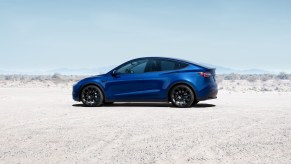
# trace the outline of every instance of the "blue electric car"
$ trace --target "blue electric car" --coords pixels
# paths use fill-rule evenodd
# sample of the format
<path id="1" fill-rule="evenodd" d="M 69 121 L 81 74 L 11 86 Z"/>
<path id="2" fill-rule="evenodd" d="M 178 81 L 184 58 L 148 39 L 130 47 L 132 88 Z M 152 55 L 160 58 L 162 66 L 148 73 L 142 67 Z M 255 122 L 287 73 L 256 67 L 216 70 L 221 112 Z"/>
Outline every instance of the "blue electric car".
<path id="1" fill-rule="evenodd" d="M 216 98 L 218 92 L 215 77 L 215 69 L 204 66 L 188 61 L 170 58 L 156 57 L 145 57 L 131 60 L 117 67 L 106 74 L 85 78 L 73 86 L 73 99 L 76 101 L 82 101 L 84 105 L 92 107 L 110 104 L 114 102 L 171 102 L 176 107 L 189 107 L 192 105 L 196 104 L 200 101 Z"/>

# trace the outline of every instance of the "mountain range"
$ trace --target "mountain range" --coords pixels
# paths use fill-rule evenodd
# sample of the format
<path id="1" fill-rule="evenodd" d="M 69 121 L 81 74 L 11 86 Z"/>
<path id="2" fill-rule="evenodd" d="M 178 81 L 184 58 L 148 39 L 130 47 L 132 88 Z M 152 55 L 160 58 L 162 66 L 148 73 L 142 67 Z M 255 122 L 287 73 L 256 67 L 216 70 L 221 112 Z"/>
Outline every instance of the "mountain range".
<path id="1" fill-rule="evenodd" d="M 57 73 L 65 75 L 95 75 L 105 73 L 109 71 L 115 67 L 116 66 L 107 66 L 109 67 L 91 68 L 81 68 L 77 69 L 69 68 L 62 68 L 46 70 L 28 71 L 23 71 L 3 70 L 5 69 L 0 70 L 0 74 L 22 74 L 37 75 L 52 74 Z M 216 68 L 216 73 L 219 74 L 228 74 L 232 73 L 245 74 L 269 74 L 280 73 L 278 72 L 273 72 L 261 69 L 254 68 L 250 69 L 242 69 L 244 70 L 239 69 L 235 69 L 221 66 L 213 65 L 205 63 L 200 63 L 203 65 L 205 65 L 209 67 Z"/>

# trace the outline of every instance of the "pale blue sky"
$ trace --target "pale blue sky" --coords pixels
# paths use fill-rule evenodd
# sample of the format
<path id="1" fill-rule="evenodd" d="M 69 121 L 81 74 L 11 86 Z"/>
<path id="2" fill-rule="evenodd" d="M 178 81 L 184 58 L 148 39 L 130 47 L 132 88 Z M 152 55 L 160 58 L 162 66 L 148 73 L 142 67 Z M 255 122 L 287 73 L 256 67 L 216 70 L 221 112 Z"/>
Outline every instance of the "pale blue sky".
<path id="1" fill-rule="evenodd" d="M 189 60 L 240 69 L 257 68 L 275 71 L 291 72 L 291 0 L 178 0 L 174 1 L 168 0 L 106 0 L 101 1 L 95 0 L 16 0 L 0 0 L 0 69 L 25 71 L 54 69 L 62 67 L 69 68 L 95 68 L 120 64 L 129 59 L 144 56 L 164 56 L 181 58 Z"/>

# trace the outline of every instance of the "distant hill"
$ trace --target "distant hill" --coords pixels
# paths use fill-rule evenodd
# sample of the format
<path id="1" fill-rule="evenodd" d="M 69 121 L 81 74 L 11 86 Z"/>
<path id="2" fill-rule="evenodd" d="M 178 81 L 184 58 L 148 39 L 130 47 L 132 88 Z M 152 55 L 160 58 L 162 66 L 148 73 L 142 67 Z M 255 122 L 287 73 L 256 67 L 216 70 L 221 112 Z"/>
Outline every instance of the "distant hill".
<path id="1" fill-rule="evenodd" d="M 260 69 L 249 69 L 245 70 L 241 70 L 236 73 L 243 74 L 266 74 L 275 73 L 273 72 L 272 72 Z"/>
<path id="2" fill-rule="evenodd" d="M 106 73 L 114 68 L 116 66 L 107 66 L 109 67 L 91 68 L 82 68 L 78 69 L 66 68 L 62 68 L 40 71 L 39 70 L 35 71 L 14 71 L 1 69 L 0 72 L 0 74 L 22 74 L 37 75 L 41 75 L 52 74 L 57 73 L 65 75 L 96 75 Z M 200 63 L 200 64 L 215 68 L 216 68 L 216 73 L 219 74 L 228 74 L 232 73 L 245 74 L 265 74 L 272 73 L 270 74 L 279 73 L 277 72 L 272 72 L 261 69 L 255 69 L 257 68 L 250 69 L 246 69 L 244 70 L 229 68 L 221 66 L 213 65 L 205 63 Z"/>
<path id="3" fill-rule="evenodd" d="M 205 63 L 200 63 L 203 65 L 205 65 L 211 67 L 216 68 L 216 73 L 219 74 L 228 74 L 232 73 L 245 74 L 262 74 L 275 73 L 273 72 L 268 71 L 261 69 L 255 69 L 257 68 L 247 69 L 243 70 L 230 68 L 214 65 L 209 64 Z"/>
<path id="4" fill-rule="evenodd" d="M 46 72 L 50 74 L 57 73 L 63 74 L 66 75 L 94 75 L 103 74 L 109 72 L 112 68 L 113 70 L 114 66 L 108 66 L 110 67 L 93 68 L 74 69 L 64 68 L 54 69 L 47 71 Z"/>
<path id="5" fill-rule="evenodd" d="M 109 67 L 91 68 L 82 68 L 78 69 L 66 68 L 62 68 L 47 70 L 26 71 L 5 70 L 1 69 L 0 72 L 0 74 L 19 74 L 36 75 L 47 75 L 57 73 L 65 75 L 96 75 L 106 73 L 110 71 L 110 70 L 114 68 L 114 66 L 107 66 Z"/>

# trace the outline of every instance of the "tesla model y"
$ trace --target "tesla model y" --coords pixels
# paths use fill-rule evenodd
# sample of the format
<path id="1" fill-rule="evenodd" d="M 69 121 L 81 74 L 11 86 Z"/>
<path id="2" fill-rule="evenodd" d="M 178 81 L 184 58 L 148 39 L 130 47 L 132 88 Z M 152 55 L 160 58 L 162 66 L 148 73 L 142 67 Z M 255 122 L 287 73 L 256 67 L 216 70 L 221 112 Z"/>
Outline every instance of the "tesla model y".
<path id="1" fill-rule="evenodd" d="M 105 74 L 86 78 L 80 81 L 73 86 L 73 99 L 76 101 L 81 101 L 86 106 L 94 107 L 115 102 L 170 102 L 176 107 L 190 107 L 196 104 L 200 101 L 217 98 L 217 91 L 218 93 L 215 77 L 215 68 L 211 68 L 194 63 L 189 61 L 177 59 L 160 57 L 147 57 L 143 58 L 134 59 L 124 63 Z"/>

